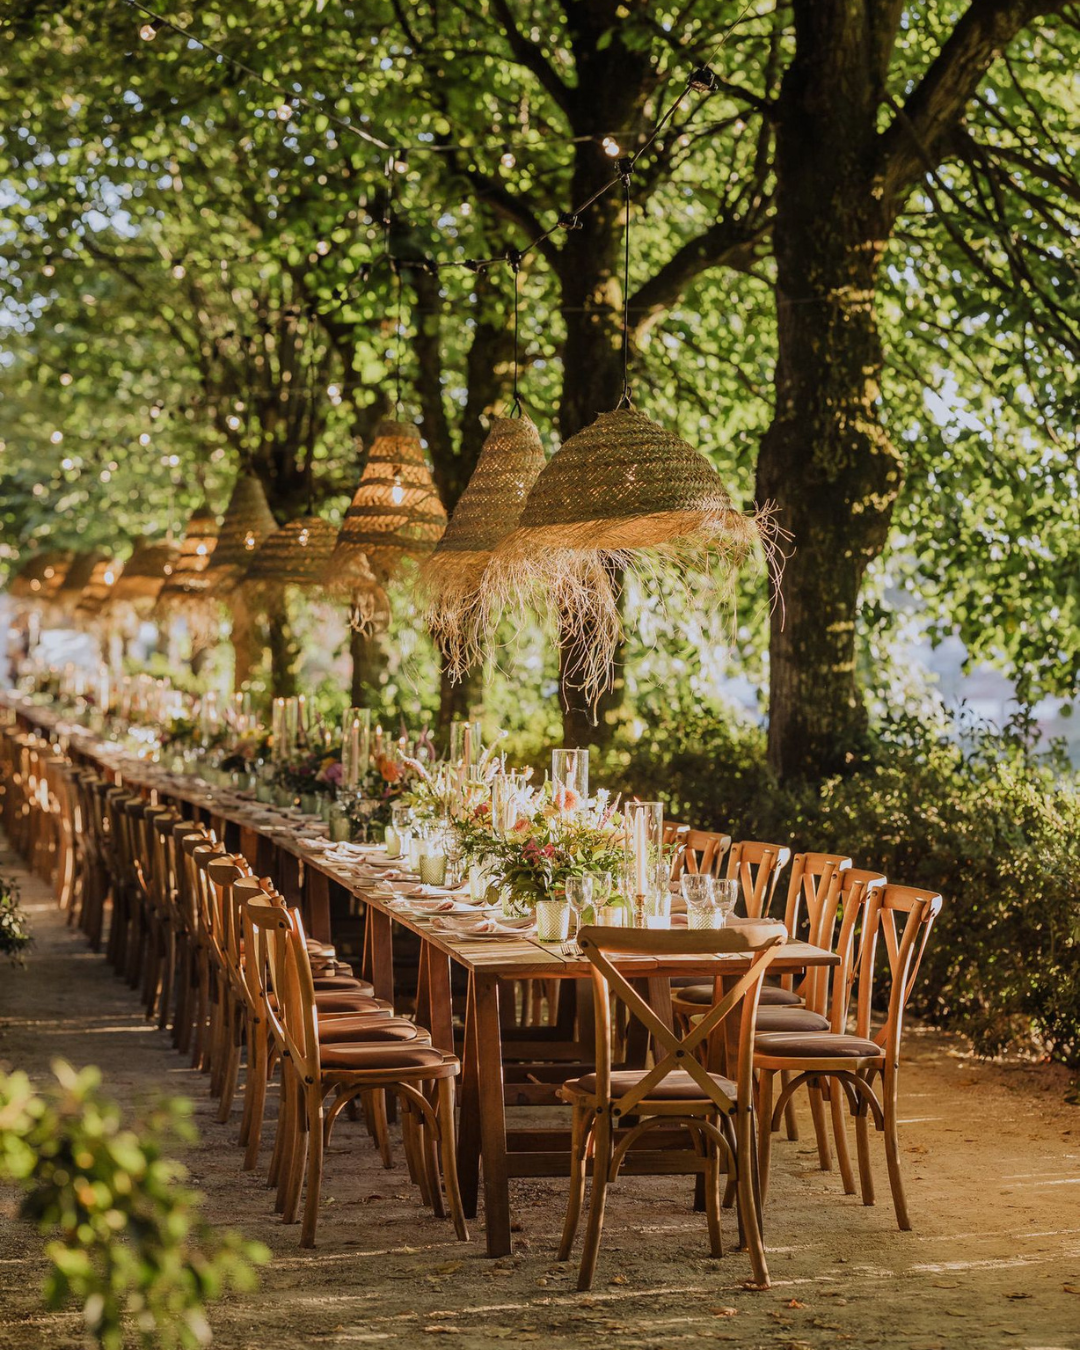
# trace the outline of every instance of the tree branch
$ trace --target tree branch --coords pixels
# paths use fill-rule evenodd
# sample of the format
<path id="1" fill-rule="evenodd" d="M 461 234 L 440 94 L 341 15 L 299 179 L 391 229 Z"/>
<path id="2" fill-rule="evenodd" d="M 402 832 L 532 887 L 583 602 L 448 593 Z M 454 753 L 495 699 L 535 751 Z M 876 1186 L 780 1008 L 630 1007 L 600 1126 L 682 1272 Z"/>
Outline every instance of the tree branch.
<path id="1" fill-rule="evenodd" d="M 1038 15 L 1062 10 L 1067 0 L 972 0 L 938 54 L 880 138 L 884 177 L 885 201 L 896 214 L 908 190 L 925 170 L 924 155 L 936 162 L 947 136 L 954 129 L 987 70 L 998 59 L 1015 36 Z"/>
<path id="2" fill-rule="evenodd" d="M 726 266 L 742 272 L 749 272 L 755 259 L 755 249 L 768 234 L 772 223 L 767 220 L 753 228 L 748 228 L 743 220 L 733 221 L 724 219 L 716 222 L 700 235 L 684 244 L 630 299 L 630 310 L 636 315 L 635 326 L 636 335 L 640 337 L 655 321 L 659 315 L 677 303 L 685 291 L 702 273 L 715 267 Z"/>
<path id="3" fill-rule="evenodd" d="M 576 91 L 564 83 L 544 56 L 539 46 L 528 40 L 517 26 L 507 0 L 493 0 L 493 9 L 504 29 L 506 38 L 515 60 L 534 75 L 546 91 L 570 120 L 576 107 Z"/>

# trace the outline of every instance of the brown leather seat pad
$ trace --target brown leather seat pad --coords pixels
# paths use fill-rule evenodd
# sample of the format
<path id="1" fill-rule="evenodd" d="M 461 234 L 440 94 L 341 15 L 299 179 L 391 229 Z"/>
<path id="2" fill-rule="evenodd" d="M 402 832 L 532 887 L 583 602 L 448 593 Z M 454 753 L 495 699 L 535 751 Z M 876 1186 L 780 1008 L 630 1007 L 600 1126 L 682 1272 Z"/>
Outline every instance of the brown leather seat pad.
<path id="1" fill-rule="evenodd" d="M 707 983 L 689 985 L 673 990 L 673 995 L 680 1000 L 709 1007 L 713 1004 L 713 984 Z M 802 1002 L 801 998 L 793 992 L 776 986 L 766 985 L 761 989 L 760 1006 L 801 1006 Z"/>
<path id="2" fill-rule="evenodd" d="M 319 1039 L 321 1044 L 332 1044 L 346 1042 L 409 1042 L 418 1039 L 418 1028 L 406 1019 L 357 1014 L 319 1021 Z"/>
<path id="3" fill-rule="evenodd" d="M 815 1033 L 764 1033 L 755 1037 L 755 1051 L 768 1056 L 817 1059 L 822 1058 L 844 1058 L 883 1057 L 884 1051 L 874 1041 L 853 1036 Z"/>
<path id="4" fill-rule="evenodd" d="M 382 1070 L 440 1068 L 445 1060 L 442 1053 L 434 1049 L 398 1044 L 372 1044 L 351 1043 L 328 1045 L 321 1048 L 321 1064 L 324 1069 L 378 1069 Z"/>
<path id="5" fill-rule="evenodd" d="M 651 1090 L 648 1099 L 664 1101 L 683 1100 L 704 1100 L 703 1087 L 686 1071 L 673 1071 Z M 613 1097 L 621 1096 L 632 1089 L 645 1075 L 645 1070 L 619 1070 L 611 1073 L 611 1091 Z M 594 1072 L 567 1083 L 566 1087 L 592 1094 L 596 1092 L 597 1078 Z M 729 1096 L 734 1097 L 737 1090 L 734 1083 L 718 1074 L 710 1074 L 711 1079 Z"/>
<path id="6" fill-rule="evenodd" d="M 821 1032 L 829 1030 L 829 1020 L 822 1015 L 802 1007 L 781 1007 L 759 1009 L 756 1021 L 756 1030 L 760 1033 L 768 1033 Z"/>

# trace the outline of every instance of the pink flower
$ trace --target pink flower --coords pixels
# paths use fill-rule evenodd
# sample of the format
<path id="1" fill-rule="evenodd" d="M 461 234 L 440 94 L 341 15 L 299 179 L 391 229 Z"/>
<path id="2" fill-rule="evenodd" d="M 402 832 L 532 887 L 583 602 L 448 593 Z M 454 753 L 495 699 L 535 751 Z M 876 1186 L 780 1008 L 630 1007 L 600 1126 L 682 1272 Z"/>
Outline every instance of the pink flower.
<path id="1" fill-rule="evenodd" d="M 571 812 L 577 810 L 581 805 L 579 794 L 571 788 L 561 787 L 555 792 L 553 800 L 556 807 L 561 811 Z"/>

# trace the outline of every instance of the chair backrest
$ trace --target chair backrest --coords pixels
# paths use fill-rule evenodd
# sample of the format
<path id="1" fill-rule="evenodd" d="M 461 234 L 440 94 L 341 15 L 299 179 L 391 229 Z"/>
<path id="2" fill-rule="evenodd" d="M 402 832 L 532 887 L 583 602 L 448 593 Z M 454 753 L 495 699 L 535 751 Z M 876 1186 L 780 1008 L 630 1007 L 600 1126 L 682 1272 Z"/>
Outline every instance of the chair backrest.
<path id="1" fill-rule="evenodd" d="M 726 877 L 740 881 L 746 916 L 755 919 L 767 918 L 780 874 L 790 859 L 792 851 L 787 846 L 757 841 L 738 841 L 732 845 L 728 854 Z"/>
<path id="2" fill-rule="evenodd" d="M 209 879 L 217 891 L 220 922 L 220 933 L 213 938 L 221 960 L 238 992 L 243 992 L 242 961 L 242 933 L 239 909 L 240 902 L 236 895 L 236 883 L 252 874 L 245 860 L 239 855 L 226 855 L 208 862 Z"/>
<path id="3" fill-rule="evenodd" d="M 898 1062 L 904 1014 L 933 925 L 943 905 L 942 895 L 934 892 L 895 884 L 885 884 L 869 901 L 859 959 L 857 1018 L 857 1032 L 860 1036 L 871 1037 L 885 1049 L 887 1066 Z M 884 948 L 890 980 L 889 1004 L 885 1023 L 876 1034 L 872 1034 L 871 1011 L 879 945 Z"/>
<path id="4" fill-rule="evenodd" d="M 753 1032 L 762 979 L 787 936 L 781 924 L 765 921 L 759 923 L 732 925 L 719 930 L 651 930 L 587 926 L 581 930 L 577 941 L 592 967 L 596 1026 L 595 1047 L 598 1098 L 610 1102 L 614 1123 L 635 1113 L 635 1108 L 672 1072 L 687 1070 L 700 1086 L 702 1098 L 712 1100 L 723 1113 L 752 1109 Z M 613 963 L 621 954 L 648 955 L 660 958 L 682 956 L 708 958 L 725 952 L 750 955 L 750 966 L 722 998 L 682 1035 L 669 1027 Z M 651 1033 L 655 1050 L 655 1063 L 628 1091 L 612 1098 L 612 995 Z M 740 1019 L 737 1066 L 727 1065 L 727 1072 L 736 1082 L 736 1101 L 732 1101 L 699 1060 L 699 1054 L 729 1016 Z"/>
<path id="5" fill-rule="evenodd" d="M 731 836 L 726 834 L 689 828 L 684 836 L 683 845 L 683 871 L 696 874 L 719 876 L 724 858 L 731 846 Z"/>
<path id="6" fill-rule="evenodd" d="M 829 1017 L 831 1031 L 842 1033 L 846 1030 L 850 1000 L 857 969 L 858 934 L 866 929 L 866 907 L 886 886 L 886 878 L 880 873 L 849 867 L 834 870 L 827 890 L 818 889 L 815 903 L 816 919 L 810 929 L 809 942 L 834 952 L 839 957 L 839 965 L 832 967 L 813 967 L 808 970 L 801 988 L 807 1007 Z"/>
<path id="7" fill-rule="evenodd" d="M 663 825 L 662 842 L 665 849 L 670 850 L 671 865 L 670 870 L 670 876 L 671 882 L 677 880 L 684 868 L 685 839 L 690 827 L 673 821 L 665 820 Z"/>
<path id="8" fill-rule="evenodd" d="M 245 953 L 244 972 L 248 995 L 266 1020 L 279 1052 L 288 1053 L 285 1026 L 285 1012 L 282 991 L 287 986 L 285 947 L 285 938 L 291 927 L 291 917 L 286 907 L 267 882 L 244 877 L 235 883 L 235 894 L 240 911 Z"/>

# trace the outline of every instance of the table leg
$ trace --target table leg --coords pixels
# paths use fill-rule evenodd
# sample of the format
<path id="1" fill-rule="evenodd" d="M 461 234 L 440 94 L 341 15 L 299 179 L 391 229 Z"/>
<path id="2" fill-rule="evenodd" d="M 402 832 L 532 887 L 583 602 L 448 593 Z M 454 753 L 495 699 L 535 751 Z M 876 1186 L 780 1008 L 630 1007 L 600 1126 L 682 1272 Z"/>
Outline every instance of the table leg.
<path id="1" fill-rule="evenodd" d="M 495 977 L 476 974 L 475 981 L 476 1052 L 485 1209 L 485 1223 L 488 1256 L 496 1257 L 510 1254 L 512 1249 L 510 1224 L 509 1181 L 507 1168 L 503 1068 L 498 984 Z"/>
<path id="2" fill-rule="evenodd" d="M 375 995 L 392 1003 L 394 999 L 394 985 L 392 923 L 390 916 L 371 906 L 367 906 L 365 918 L 366 930 L 366 955 L 368 968 L 365 974 L 374 986 Z"/>
<path id="3" fill-rule="evenodd" d="M 480 1140 L 480 1112 L 477 1056 L 476 1003 L 474 989 L 475 975 L 470 975 L 467 995 L 460 1089 L 460 1118 L 458 1134 L 458 1172 L 464 1210 L 467 1218 L 476 1218 L 479 1183 Z"/>
<path id="4" fill-rule="evenodd" d="M 331 938 L 329 880 L 324 873 L 311 868 L 306 868 L 306 908 L 309 932 L 312 937 L 319 941 L 329 942 Z"/>

